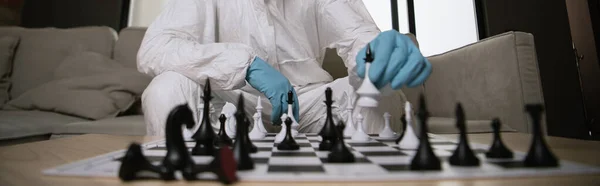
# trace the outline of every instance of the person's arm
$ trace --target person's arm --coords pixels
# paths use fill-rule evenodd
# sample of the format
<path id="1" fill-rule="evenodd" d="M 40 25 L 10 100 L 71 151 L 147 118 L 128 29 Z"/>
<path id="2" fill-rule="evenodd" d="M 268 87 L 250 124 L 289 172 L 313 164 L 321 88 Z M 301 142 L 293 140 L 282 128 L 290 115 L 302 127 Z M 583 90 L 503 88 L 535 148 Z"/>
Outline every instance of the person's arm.
<path id="1" fill-rule="evenodd" d="M 339 55 L 343 58 L 348 70 L 350 84 L 356 89 L 361 81 L 365 74 L 365 64 L 366 44 L 370 43 L 370 49 L 374 56 L 374 60 L 369 71 L 369 78 L 377 88 L 381 89 L 383 94 L 387 94 L 392 90 L 397 90 L 405 86 L 410 87 L 414 87 L 420 85 L 428 78 L 431 73 L 431 65 L 416 46 L 410 38 L 394 30 L 389 30 L 381 33 L 360 0 L 330 0 L 321 2 L 319 31 L 325 35 L 321 38 L 333 38 L 324 41 L 325 46 L 336 48 Z"/>
<path id="2" fill-rule="evenodd" d="M 362 80 L 356 73 L 356 54 L 378 35 L 380 31 L 363 4 L 362 0 L 318 0 L 316 3 L 320 46 L 326 48 L 333 48 L 337 49 L 337 53 L 343 60 L 345 65 L 348 69 L 348 75 L 350 83 L 357 90 Z"/>
<path id="3" fill-rule="evenodd" d="M 137 57 L 138 70 L 153 77 L 165 71 L 174 71 L 182 74 L 199 84 L 204 84 L 206 78 L 210 78 L 214 90 L 228 90 L 240 88 L 245 85 L 245 80 L 248 67 L 256 55 L 253 49 L 246 45 L 238 43 L 215 43 L 217 29 L 215 21 L 215 9 L 212 0 L 174 0 L 169 2 L 162 12 L 149 27 L 140 46 Z"/>

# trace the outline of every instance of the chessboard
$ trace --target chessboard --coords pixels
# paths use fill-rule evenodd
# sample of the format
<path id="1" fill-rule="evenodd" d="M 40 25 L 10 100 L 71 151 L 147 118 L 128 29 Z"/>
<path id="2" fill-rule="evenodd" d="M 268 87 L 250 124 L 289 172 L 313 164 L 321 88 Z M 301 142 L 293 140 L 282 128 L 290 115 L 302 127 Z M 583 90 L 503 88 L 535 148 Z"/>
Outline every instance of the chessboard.
<path id="1" fill-rule="evenodd" d="M 268 133 L 264 139 L 251 141 L 259 150 L 255 153 L 250 154 L 255 164 L 255 168 L 251 170 L 237 170 L 238 181 L 292 181 L 296 182 L 311 181 L 329 182 L 382 181 L 429 180 L 486 178 L 527 177 L 561 175 L 595 173 L 600 173 L 600 167 L 587 165 L 564 160 L 560 160 L 559 167 L 531 168 L 523 166 L 523 160 L 526 154 L 522 152 L 514 152 L 514 157 L 510 159 L 494 159 L 486 158 L 485 153 L 490 147 L 484 144 L 470 143 L 471 147 L 481 161 L 481 165 L 473 167 L 464 167 L 449 165 L 448 159 L 456 148 L 458 140 L 445 138 L 430 133 L 429 138 L 435 155 L 439 157 L 442 162 L 442 169 L 435 171 L 416 171 L 410 169 L 411 160 L 417 149 L 402 149 L 393 141 L 396 139 L 382 138 L 372 134 L 369 141 L 354 141 L 350 138 L 344 138 L 349 150 L 356 156 L 356 161 L 351 163 L 333 163 L 327 162 L 328 151 L 319 151 L 320 136 L 316 134 L 307 134 L 301 133 L 294 137 L 301 149 L 292 151 L 278 150 L 274 141 L 276 134 Z M 48 169 L 42 172 L 47 175 L 64 176 L 101 177 L 118 179 L 119 168 L 126 149 L 124 149 L 76 162 Z M 144 156 L 155 165 L 159 165 L 167 152 L 165 139 L 141 144 Z M 198 164 L 207 164 L 212 161 L 213 157 L 192 155 L 192 159 Z M 184 139 L 189 151 L 195 146 L 194 139 Z M 214 179 L 215 175 L 203 174 L 199 178 Z M 176 175 L 181 179 L 182 175 Z"/>

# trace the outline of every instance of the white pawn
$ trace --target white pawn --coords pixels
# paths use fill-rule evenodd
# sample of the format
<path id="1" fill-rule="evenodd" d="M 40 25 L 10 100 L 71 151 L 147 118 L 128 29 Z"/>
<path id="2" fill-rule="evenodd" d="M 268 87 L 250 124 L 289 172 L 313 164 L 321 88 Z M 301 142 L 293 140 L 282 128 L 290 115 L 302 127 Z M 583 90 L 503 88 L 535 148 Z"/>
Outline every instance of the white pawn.
<path id="1" fill-rule="evenodd" d="M 232 113 L 227 113 L 226 116 L 227 120 L 226 121 L 226 131 L 228 136 L 232 139 L 234 139 L 236 135 L 236 120 Z"/>
<path id="2" fill-rule="evenodd" d="M 266 134 L 261 131 L 260 132 L 260 128 L 261 122 L 258 121 L 260 121 L 260 117 L 258 113 L 255 113 L 253 117 L 254 119 L 254 126 L 250 133 L 249 134 L 249 138 L 252 140 L 260 139 L 264 139 L 266 135 Z"/>
<path id="3" fill-rule="evenodd" d="M 369 141 L 370 137 L 364 130 L 363 128 L 364 122 L 364 117 L 360 114 L 358 114 L 357 118 L 356 116 L 357 122 L 357 129 L 351 138 L 354 141 Z"/>
<path id="4" fill-rule="evenodd" d="M 384 117 L 385 125 L 384 129 L 379 133 L 379 137 L 386 138 L 396 138 L 396 133 L 391 129 L 390 124 L 390 119 L 391 115 L 387 112 L 385 112 L 383 116 Z"/>
<path id="5" fill-rule="evenodd" d="M 361 85 L 357 90 L 356 93 L 360 96 L 358 100 L 357 101 L 357 105 L 363 107 L 368 107 L 372 108 L 378 106 L 378 99 L 381 94 L 380 92 L 371 81 L 369 77 L 369 71 L 371 63 L 373 60 L 373 58 L 370 47 L 370 43 L 367 46 L 365 58 L 365 77 Z"/>
<path id="6" fill-rule="evenodd" d="M 349 137 L 353 135 L 356 130 L 354 124 L 355 126 L 352 115 L 353 111 L 352 98 L 351 100 L 350 94 L 346 93 L 347 95 L 347 105 L 346 109 L 348 114 L 347 122 L 347 126 L 345 128 L 343 132 L 344 137 Z"/>
<path id="7" fill-rule="evenodd" d="M 275 143 L 280 143 L 285 138 L 286 134 L 287 126 L 284 124 L 280 125 L 282 126 L 280 131 L 275 137 Z M 281 120 L 284 121 L 288 118 L 288 116 L 287 114 L 283 114 L 281 117 Z M 298 133 L 297 131 L 291 130 L 291 134 L 292 136 L 296 136 Z"/>
<path id="8" fill-rule="evenodd" d="M 258 122 L 259 122 L 258 126 L 260 131 L 266 135 L 267 131 L 264 127 L 264 123 L 262 121 L 262 111 L 263 109 L 261 101 L 261 97 L 259 95 L 258 98 L 256 109 L 256 113 L 257 113 L 259 117 Z"/>
<path id="9" fill-rule="evenodd" d="M 419 140 L 416 135 L 412 127 L 412 108 L 410 103 L 406 101 L 405 109 L 405 113 L 406 127 L 406 131 L 404 131 L 404 135 L 399 144 L 400 149 L 417 149 L 417 148 L 419 144 Z"/>

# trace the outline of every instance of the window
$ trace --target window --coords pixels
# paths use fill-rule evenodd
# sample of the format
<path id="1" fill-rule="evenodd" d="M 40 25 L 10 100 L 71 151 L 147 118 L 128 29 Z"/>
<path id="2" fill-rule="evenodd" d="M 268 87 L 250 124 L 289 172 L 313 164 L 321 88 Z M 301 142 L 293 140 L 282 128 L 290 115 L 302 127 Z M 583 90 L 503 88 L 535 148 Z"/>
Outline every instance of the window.
<path id="1" fill-rule="evenodd" d="M 478 37 L 475 8 L 473 0 L 414 0 L 415 23 L 417 39 L 419 42 L 420 48 L 424 56 L 429 56 L 445 52 L 477 41 Z M 391 9 L 389 0 L 363 0 L 363 1 L 369 12 L 382 31 L 391 29 Z M 407 0 L 398 0 L 398 8 L 399 32 L 404 33 L 409 33 Z"/>
<path id="2" fill-rule="evenodd" d="M 415 0 L 415 24 L 417 36 L 423 55 L 428 56 L 441 53 L 478 41 L 478 36 L 477 29 L 475 8 L 473 0 Z"/>
<path id="3" fill-rule="evenodd" d="M 129 21 L 128 25 L 132 27 L 148 27 L 160 13 L 168 1 L 169 0 L 131 0 L 131 3 L 129 15 Z"/>

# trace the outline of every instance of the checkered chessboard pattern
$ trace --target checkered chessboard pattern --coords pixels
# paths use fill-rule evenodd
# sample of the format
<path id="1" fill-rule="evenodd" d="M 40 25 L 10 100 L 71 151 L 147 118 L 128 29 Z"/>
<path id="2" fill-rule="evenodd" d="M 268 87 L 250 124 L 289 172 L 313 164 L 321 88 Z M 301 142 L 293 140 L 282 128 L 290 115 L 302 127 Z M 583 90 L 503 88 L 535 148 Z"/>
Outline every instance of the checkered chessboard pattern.
<path id="1" fill-rule="evenodd" d="M 395 139 L 386 139 L 380 138 L 376 135 L 371 135 L 372 139 L 366 142 L 353 141 L 349 138 L 344 138 L 349 149 L 355 156 L 356 162 L 352 163 L 331 163 L 327 161 L 328 151 L 319 151 L 320 137 L 316 134 L 300 134 L 294 138 L 300 147 L 300 150 L 287 151 L 277 150 L 278 143 L 274 143 L 276 134 L 267 134 L 266 138 L 259 140 L 252 140 L 252 142 L 258 149 L 258 153 L 251 153 L 256 169 L 248 171 L 240 171 L 241 175 L 291 174 L 313 174 L 342 175 L 355 174 L 359 175 L 372 174 L 385 174 L 391 172 L 410 171 L 410 162 L 417 149 L 401 149 L 394 143 Z M 439 139 L 429 138 L 436 155 L 442 159 L 447 159 L 452 153 L 456 147 L 456 143 Z M 155 163 L 161 161 L 166 151 L 164 143 L 144 151 L 149 160 Z M 208 163 L 213 158 L 208 156 L 192 156 L 197 163 Z M 185 143 L 190 150 L 196 144 L 190 140 Z M 486 149 L 473 149 L 477 154 L 485 153 Z"/>
<path id="2" fill-rule="evenodd" d="M 350 151 L 355 155 L 356 162 L 350 163 L 333 163 L 327 162 L 328 151 L 319 151 L 320 136 L 313 134 L 300 134 L 294 138 L 300 146 L 300 150 L 290 151 L 279 151 L 275 142 L 275 134 L 269 134 L 263 140 L 252 140 L 253 144 L 258 147 L 258 152 L 250 154 L 255 164 L 255 170 L 238 171 L 239 180 L 258 181 L 370 181 L 430 180 L 445 179 L 511 177 L 561 175 L 579 173 L 600 173 L 600 168 L 562 160 L 559 168 L 525 168 L 522 163 L 525 154 L 517 151 L 513 159 L 503 160 L 486 159 L 484 154 L 490 146 L 486 144 L 471 144 L 471 147 L 483 163 L 477 167 L 460 167 L 448 165 L 448 160 L 457 146 L 456 140 L 452 140 L 441 138 L 435 135 L 430 135 L 429 139 L 435 154 L 442 162 L 442 171 L 416 171 L 410 170 L 410 163 L 417 149 L 400 149 L 393 139 L 386 139 L 380 138 L 376 135 L 371 135 L 371 140 L 366 142 L 353 141 L 349 138 L 345 138 L 345 142 Z M 108 177 L 117 178 L 120 162 L 125 153 L 125 149 L 45 170 L 46 175 L 95 177 Z M 159 164 L 167 153 L 165 140 L 159 140 L 142 145 L 144 156 L 154 164 Z M 214 159 L 210 156 L 191 156 L 196 164 L 207 164 Z M 196 145 L 193 140 L 187 139 L 185 143 L 190 151 Z M 209 174 L 199 177 L 212 178 Z"/>

